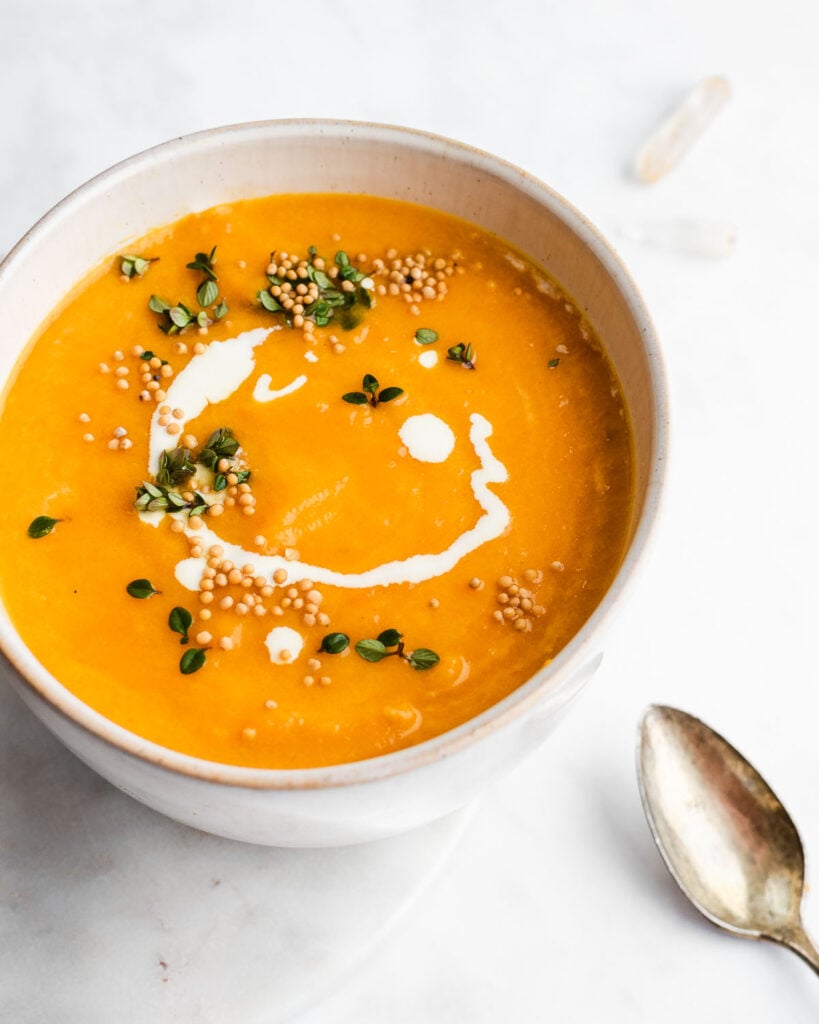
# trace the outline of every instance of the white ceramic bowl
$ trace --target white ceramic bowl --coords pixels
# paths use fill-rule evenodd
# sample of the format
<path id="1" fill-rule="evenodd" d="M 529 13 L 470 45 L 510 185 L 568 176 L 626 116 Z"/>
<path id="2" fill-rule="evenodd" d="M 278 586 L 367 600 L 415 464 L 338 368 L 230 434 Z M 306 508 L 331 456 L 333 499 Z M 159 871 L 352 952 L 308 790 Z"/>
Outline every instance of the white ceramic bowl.
<path id="1" fill-rule="evenodd" d="M 657 507 L 666 445 L 666 398 L 662 367 L 651 323 L 632 282 L 614 253 L 585 218 L 548 187 L 500 159 L 443 138 L 395 127 L 330 121 L 280 121 L 227 127 L 178 139 L 131 158 L 95 178 L 62 201 L 27 234 L 0 267 L 0 301 L 5 323 L 0 341 L 0 380 L 5 380 L 40 322 L 86 271 L 155 226 L 222 202 L 274 193 L 319 192 L 365 193 L 419 202 L 483 225 L 526 253 L 560 283 L 596 327 L 619 374 L 632 418 L 636 451 L 635 507 L 628 553 L 613 584 L 592 617 L 553 662 L 489 710 L 445 734 L 408 749 L 356 763 L 305 770 L 261 770 L 212 763 L 165 749 L 121 728 L 82 703 L 45 670 L 20 639 L 4 609 L 0 608 L 0 644 L 8 662 L 5 673 L 30 707 L 75 754 L 126 793 L 181 822 L 231 838 L 271 845 L 298 846 L 340 845 L 388 836 L 443 815 L 466 802 L 540 743 L 600 662 L 602 632 L 642 556 Z"/>

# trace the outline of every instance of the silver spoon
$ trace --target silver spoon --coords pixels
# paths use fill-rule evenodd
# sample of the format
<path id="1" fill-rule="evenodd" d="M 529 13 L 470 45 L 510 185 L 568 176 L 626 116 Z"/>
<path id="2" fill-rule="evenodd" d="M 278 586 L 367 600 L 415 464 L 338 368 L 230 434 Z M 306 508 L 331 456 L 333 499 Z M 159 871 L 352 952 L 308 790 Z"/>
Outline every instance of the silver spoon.
<path id="1" fill-rule="evenodd" d="M 694 906 L 712 922 L 735 935 L 778 942 L 793 950 L 819 974 L 819 953 L 803 929 L 800 910 L 804 881 L 804 854 L 797 830 L 781 803 L 755 769 L 719 735 L 696 718 L 669 706 L 651 705 L 644 714 L 640 726 L 638 749 L 638 777 L 643 805 L 653 837 L 671 874 Z"/>

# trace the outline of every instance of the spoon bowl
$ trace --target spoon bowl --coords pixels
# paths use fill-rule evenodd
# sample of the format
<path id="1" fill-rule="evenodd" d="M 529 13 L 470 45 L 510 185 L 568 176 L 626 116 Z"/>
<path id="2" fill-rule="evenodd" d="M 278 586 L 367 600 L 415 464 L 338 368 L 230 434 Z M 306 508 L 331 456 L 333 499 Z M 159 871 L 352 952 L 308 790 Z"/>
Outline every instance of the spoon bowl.
<path id="1" fill-rule="evenodd" d="M 740 936 L 776 941 L 794 950 L 819 974 L 819 954 L 802 927 L 801 908 L 804 885 L 804 854 L 799 834 L 785 808 L 758 772 L 726 740 L 695 717 L 672 707 L 653 705 L 646 710 L 640 724 L 638 750 L 638 782 L 648 824 L 667 867 L 686 896 L 703 915 L 723 929 Z"/>

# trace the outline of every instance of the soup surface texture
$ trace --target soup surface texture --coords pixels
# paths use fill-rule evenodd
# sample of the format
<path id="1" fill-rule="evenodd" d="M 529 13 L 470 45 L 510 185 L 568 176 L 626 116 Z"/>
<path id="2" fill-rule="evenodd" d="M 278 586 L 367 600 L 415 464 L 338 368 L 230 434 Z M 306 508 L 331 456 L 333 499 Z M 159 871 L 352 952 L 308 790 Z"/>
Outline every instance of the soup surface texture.
<path id="1" fill-rule="evenodd" d="M 502 241 L 462 221 L 416 205 L 363 196 L 299 195 L 243 201 L 195 214 L 129 245 L 76 287 L 33 340 L 4 396 L 0 430 L 23 456 L 0 523 L 0 587 L 11 618 L 40 662 L 82 700 L 121 726 L 170 748 L 217 762 L 264 767 L 307 767 L 359 760 L 417 743 L 467 721 L 511 692 L 559 652 L 596 607 L 621 562 L 632 509 L 632 448 L 628 418 L 613 371 L 589 325 L 556 285 Z"/>

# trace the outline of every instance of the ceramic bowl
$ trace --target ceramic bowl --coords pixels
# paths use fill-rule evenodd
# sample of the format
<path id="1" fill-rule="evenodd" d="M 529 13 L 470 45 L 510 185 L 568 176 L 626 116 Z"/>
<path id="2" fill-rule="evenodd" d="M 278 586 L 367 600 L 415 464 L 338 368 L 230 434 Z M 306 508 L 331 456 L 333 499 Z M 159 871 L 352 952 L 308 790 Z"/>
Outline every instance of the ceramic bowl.
<path id="1" fill-rule="evenodd" d="M 312 192 L 366 193 L 422 203 L 477 223 L 507 240 L 557 279 L 595 326 L 618 373 L 633 422 L 636 463 L 635 505 L 628 550 L 620 571 L 597 610 L 557 658 L 498 704 L 457 728 L 416 746 L 361 762 L 304 770 L 263 770 L 212 763 L 166 749 L 130 733 L 83 704 L 46 671 L 20 639 L 4 609 L 0 608 L 0 645 L 7 661 L 6 674 L 29 706 L 67 747 L 121 790 L 172 818 L 225 837 L 269 845 L 302 846 L 340 845 L 384 837 L 434 819 L 463 805 L 541 742 L 601 661 L 603 632 L 642 557 L 659 502 L 666 440 L 666 400 L 662 367 L 652 326 L 634 285 L 613 251 L 584 217 L 547 186 L 500 159 L 441 137 L 394 127 L 329 121 L 280 121 L 226 127 L 178 139 L 131 158 L 96 177 L 62 201 L 27 234 L 0 267 L 0 306 L 5 312 L 0 349 L 0 380 L 5 380 L 40 322 L 87 270 L 157 225 L 223 202 L 273 193 Z M 55 259 L 53 254 L 69 252 L 72 260 Z"/>

